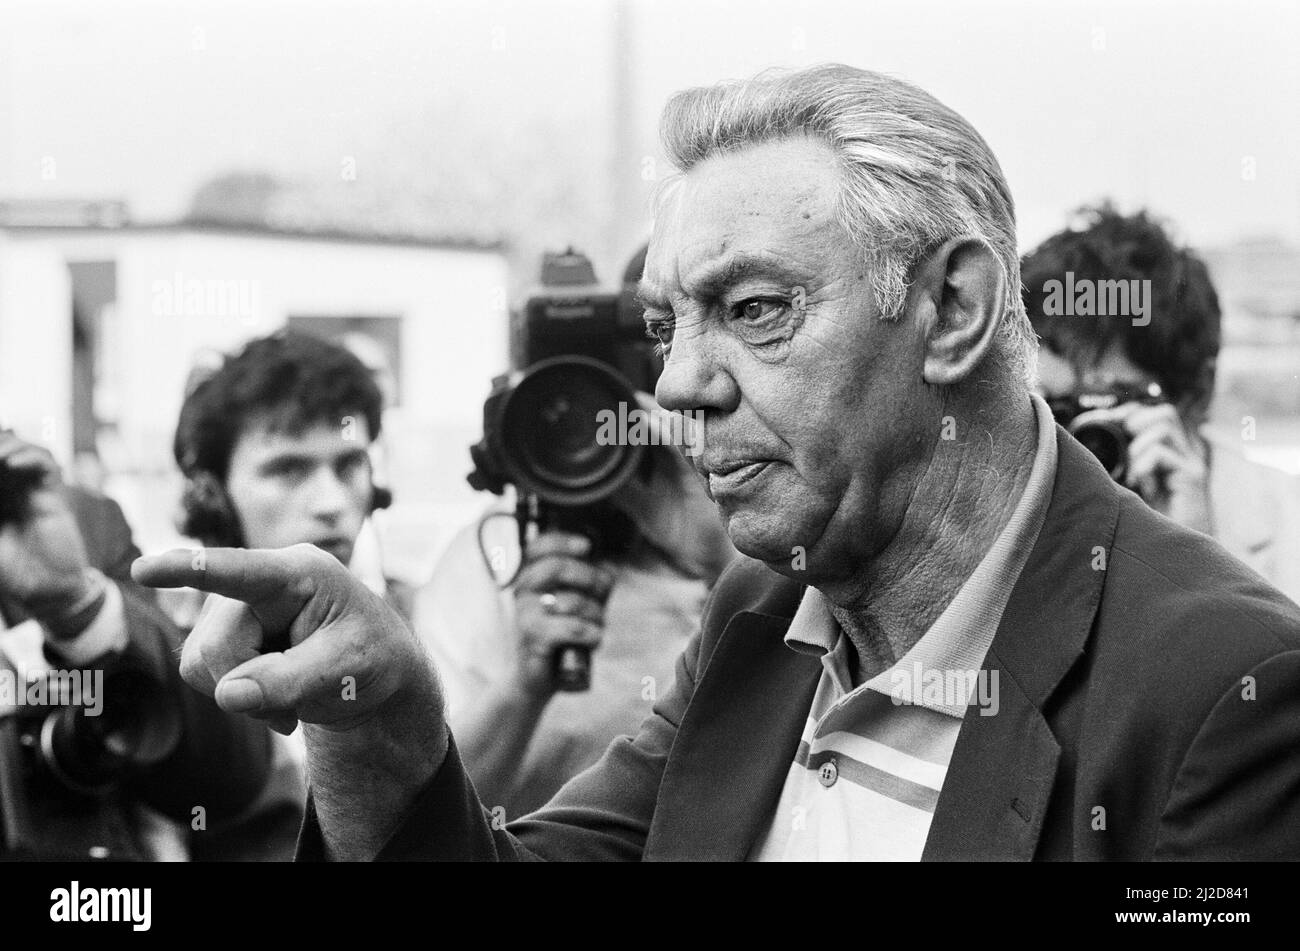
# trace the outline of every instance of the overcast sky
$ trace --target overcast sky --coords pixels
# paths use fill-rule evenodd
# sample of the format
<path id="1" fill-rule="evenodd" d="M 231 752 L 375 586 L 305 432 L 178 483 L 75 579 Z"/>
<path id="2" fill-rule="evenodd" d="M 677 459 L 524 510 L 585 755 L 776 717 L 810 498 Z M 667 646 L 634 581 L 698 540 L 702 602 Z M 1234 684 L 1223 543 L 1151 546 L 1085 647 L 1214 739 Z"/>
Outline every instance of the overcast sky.
<path id="1" fill-rule="evenodd" d="M 612 138 L 615 17 L 612 0 L 423 3 L 137 2 L 0 3 L 0 197 L 127 197 L 137 219 L 180 215 L 198 183 L 227 168 L 263 168 L 289 175 L 335 175 L 342 156 L 380 156 L 401 127 L 425 121 L 449 104 L 509 136 L 532 117 L 547 114 L 575 126 L 603 154 Z M 1017 200 L 1023 248 L 1063 226 L 1069 209 L 1109 194 L 1127 209 L 1142 204 L 1168 217 L 1184 240 L 1207 245 L 1272 234 L 1300 244 L 1300 3 L 1281 0 L 1097 3 L 635 0 L 627 11 L 632 82 L 628 129 L 630 154 L 657 155 L 656 118 L 665 97 L 677 88 L 751 74 L 766 66 L 841 61 L 894 73 L 917 82 L 972 120 L 998 154 Z"/>

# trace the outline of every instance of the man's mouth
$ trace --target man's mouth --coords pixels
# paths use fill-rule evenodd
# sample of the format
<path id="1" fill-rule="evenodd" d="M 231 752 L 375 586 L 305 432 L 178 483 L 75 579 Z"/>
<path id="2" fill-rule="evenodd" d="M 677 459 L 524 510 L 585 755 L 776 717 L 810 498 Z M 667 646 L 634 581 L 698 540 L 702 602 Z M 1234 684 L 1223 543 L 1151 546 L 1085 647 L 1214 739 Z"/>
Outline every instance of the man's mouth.
<path id="1" fill-rule="evenodd" d="M 351 546 L 346 539 L 336 537 L 317 540 L 312 543 L 334 557 L 346 566 L 351 555 Z"/>
<path id="2" fill-rule="evenodd" d="M 710 467 L 707 474 L 710 494 L 716 499 L 720 494 L 734 493 L 758 476 L 768 468 L 770 461 L 741 460 L 736 462 Z"/>

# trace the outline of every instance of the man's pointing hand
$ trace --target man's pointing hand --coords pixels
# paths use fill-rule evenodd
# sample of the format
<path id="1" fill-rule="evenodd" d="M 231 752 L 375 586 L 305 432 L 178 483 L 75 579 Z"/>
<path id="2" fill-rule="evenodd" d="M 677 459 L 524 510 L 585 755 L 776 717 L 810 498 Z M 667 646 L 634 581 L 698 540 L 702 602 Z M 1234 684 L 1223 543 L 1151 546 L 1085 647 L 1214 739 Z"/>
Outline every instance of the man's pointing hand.
<path id="1" fill-rule="evenodd" d="M 377 852 L 411 798 L 441 764 L 448 742 L 436 676 L 410 627 L 391 607 L 361 584 L 335 558 L 308 544 L 279 550 L 181 549 L 138 560 L 131 569 L 135 580 L 154 587 L 193 587 L 211 594 L 182 652 L 181 674 L 192 687 L 214 698 L 223 709 L 268 720 L 278 731 L 290 733 L 299 721 L 305 724 L 309 772 L 317 810 L 328 847 L 339 858 L 369 858 Z"/>
<path id="2" fill-rule="evenodd" d="M 184 648 L 181 665 L 182 677 L 196 689 L 214 697 L 223 709 L 267 719 L 291 732 L 297 720 L 346 731 L 372 718 L 403 686 L 402 679 L 419 656 L 416 641 L 403 620 L 382 600 L 359 583 L 337 560 L 312 545 L 300 545 L 281 550 L 204 549 L 178 550 L 138 560 L 131 571 L 137 581 L 155 587 L 192 587 L 211 593 Z"/>

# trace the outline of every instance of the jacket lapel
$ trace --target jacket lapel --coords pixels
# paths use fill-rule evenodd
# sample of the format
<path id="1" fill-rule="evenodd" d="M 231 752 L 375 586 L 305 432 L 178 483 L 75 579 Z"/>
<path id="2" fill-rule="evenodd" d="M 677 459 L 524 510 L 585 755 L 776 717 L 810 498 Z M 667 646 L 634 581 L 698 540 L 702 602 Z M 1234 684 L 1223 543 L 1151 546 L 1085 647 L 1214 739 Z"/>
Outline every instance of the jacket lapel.
<path id="1" fill-rule="evenodd" d="M 743 860 L 771 817 L 794 758 L 822 669 L 819 658 L 794 653 L 782 640 L 792 618 L 744 611 L 731 618 L 708 664 L 726 672 L 726 677 L 702 677 L 684 716 L 661 782 L 658 802 L 644 854 L 647 860 Z"/>
<path id="2" fill-rule="evenodd" d="M 999 705 L 995 715 L 982 716 L 974 705 L 967 710 L 937 805 L 922 860 L 1030 860 L 1034 856 L 1054 783 L 1061 748 L 1041 711 L 1074 663 L 1082 656 L 1100 599 L 1120 504 L 1120 492 L 1088 452 L 1057 426 L 1058 464 L 1051 502 L 1036 543 L 1013 590 L 983 666 L 987 676 L 997 675 Z"/>

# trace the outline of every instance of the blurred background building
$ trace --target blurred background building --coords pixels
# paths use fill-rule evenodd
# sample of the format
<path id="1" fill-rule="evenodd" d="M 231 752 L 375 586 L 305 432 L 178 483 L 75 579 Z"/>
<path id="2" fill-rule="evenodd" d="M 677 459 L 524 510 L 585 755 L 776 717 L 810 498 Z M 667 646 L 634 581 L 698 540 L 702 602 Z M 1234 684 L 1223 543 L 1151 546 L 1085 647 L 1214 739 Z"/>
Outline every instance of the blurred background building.
<path id="1" fill-rule="evenodd" d="M 466 241 L 434 240 L 334 230 L 290 230 L 252 223 L 134 224 L 121 202 L 0 202 L 0 420 L 50 446 L 77 481 L 106 490 L 122 503 L 143 546 L 154 549 L 178 543 L 172 519 L 181 488 L 170 446 L 188 378 L 248 339 L 287 326 L 348 343 L 385 379 L 390 405 L 384 418 L 384 465 L 396 502 L 383 519 L 391 571 L 416 578 L 429 569 L 446 530 L 462 521 L 476 500 L 465 482 L 469 445 L 481 432 L 481 401 L 506 361 L 506 266 L 499 249 Z"/>

